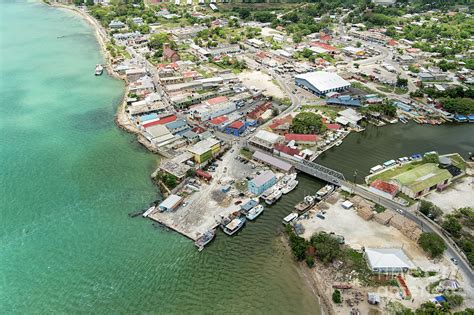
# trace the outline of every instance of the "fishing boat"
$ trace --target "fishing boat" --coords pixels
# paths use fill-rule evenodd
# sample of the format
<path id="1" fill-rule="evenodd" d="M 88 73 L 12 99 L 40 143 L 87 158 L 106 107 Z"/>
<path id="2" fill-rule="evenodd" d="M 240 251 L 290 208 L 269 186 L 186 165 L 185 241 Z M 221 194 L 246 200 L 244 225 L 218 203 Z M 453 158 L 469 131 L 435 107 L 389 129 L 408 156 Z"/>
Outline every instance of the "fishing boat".
<path id="1" fill-rule="evenodd" d="M 296 205 L 294 209 L 299 213 L 303 213 L 314 205 L 316 201 L 314 197 L 314 196 L 309 195 L 305 197 L 304 196 L 304 200 Z"/>
<path id="2" fill-rule="evenodd" d="M 329 184 L 318 190 L 316 194 L 316 198 L 320 200 L 327 196 L 334 190 L 334 186 Z"/>
<path id="3" fill-rule="evenodd" d="M 95 70 L 95 75 L 98 76 L 99 76 L 103 74 L 103 70 L 104 70 L 103 66 L 99 64 L 97 64 Z"/>
<path id="4" fill-rule="evenodd" d="M 145 212 L 141 215 L 145 218 L 149 216 L 156 208 L 156 206 L 151 206 L 150 208 L 145 211 Z"/>
<path id="5" fill-rule="evenodd" d="M 282 191 L 278 189 L 276 190 L 266 198 L 265 197 L 265 201 L 268 205 L 272 205 L 273 204 L 280 199 L 282 195 Z"/>
<path id="6" fill-rule="evenodd" d="M 214 238 L 216 233 L 215 229 L 211 229 L 206 232 L 200 237 L 195 241 L 195 245 L 198 247 L 198 251 L 202 251 L 206 245 L 210 243 Z"/>
<path id="7" fill-rule="evenodd" d="M 248 211 L 247 215 L 246 213 L 246 218 L 251 221 L 255 219 L 261 214 L 263 213 L 264 209 L 263 205 L 257 205 L 257 206 Z"/>
<path id="8" fill-rule="evenodd" d="M 298 181 L 294 179 L 294 180 L 289 181 L 281 190 L 282 193 L 285 194 L 286 194 L 290 192 L 295 189 L 299 182 Z"/>
<path id="9" fill-rule="evenodd" d="M 246 220 L 245 217 L 238 217 L 229 222 L 229 223 L 221 225 L 223 232 L 228 235 L 231 236 L 238 232 L 245 224 Z"/>

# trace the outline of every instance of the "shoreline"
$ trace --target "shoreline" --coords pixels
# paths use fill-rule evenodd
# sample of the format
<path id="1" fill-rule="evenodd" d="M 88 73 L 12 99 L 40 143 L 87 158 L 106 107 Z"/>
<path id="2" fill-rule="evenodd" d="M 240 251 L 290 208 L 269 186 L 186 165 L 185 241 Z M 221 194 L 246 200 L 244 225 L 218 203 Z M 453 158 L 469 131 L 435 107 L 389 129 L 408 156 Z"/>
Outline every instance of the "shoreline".
<path id="1" fill-rule="evenodd" d="M 133 134 L 137 136 L 137 141 L 148 149 L 152 153 L 158 153 L 155 149 L 151 147 L 141 134 L 134 124 L 130 122 L 125 112 L 127 101 L 127 97 L 129 90 L 129 84 L 125 77 L 121 76 L 114 71 L 112 67 L 112 58 L 106 47 L 108 42 L 110 42 L 105 30 L 93 17 L 76 7 L 62 4 L 54 2 L 56 3 L 44 3 L 54 8 L 65 9 L 70 11 L 76 14 L 85 20 L 93 28 L 96 39 L 100 47 L 100 50 L 105 62 L 105 67 L 109 75 L 115 79 L 123 81 L 125 85 L 122 99 L 118 105 L 114 120 L 115 124 L 121 129 L 128 133 Z"/>

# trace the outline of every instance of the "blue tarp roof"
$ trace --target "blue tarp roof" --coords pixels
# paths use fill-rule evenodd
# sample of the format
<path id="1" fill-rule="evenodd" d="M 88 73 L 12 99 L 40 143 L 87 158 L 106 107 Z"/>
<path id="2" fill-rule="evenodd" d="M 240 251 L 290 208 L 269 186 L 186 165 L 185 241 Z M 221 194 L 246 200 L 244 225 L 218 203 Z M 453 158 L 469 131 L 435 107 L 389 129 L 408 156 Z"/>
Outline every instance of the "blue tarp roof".
<path id="1" fill-rule="evenodd" d="M 438 296 L 434 298 L 436 299 L 435 300 L 440 303 L 445 302 L 447 301 L 445 297 L 443 296 Z"/>
<path id="2" fill-rule="evenodd" d="M 143 115 L 141 116 L 141 120 L 143 121 L 147 121 L 153 119 L 158 118 L 158 115 L 155 113 L 150 113 L 152 114 Z"/>

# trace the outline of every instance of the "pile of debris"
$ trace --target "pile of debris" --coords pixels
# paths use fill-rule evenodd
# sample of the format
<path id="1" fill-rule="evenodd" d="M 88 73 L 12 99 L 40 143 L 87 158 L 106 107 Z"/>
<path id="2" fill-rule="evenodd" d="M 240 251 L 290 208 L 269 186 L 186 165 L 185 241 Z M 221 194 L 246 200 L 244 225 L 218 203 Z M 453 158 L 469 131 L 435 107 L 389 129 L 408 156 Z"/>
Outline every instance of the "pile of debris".
<path id="1" fill-rule="evenodd" d="M 412 240 L 417 242 L 419 238 L 422 233 L 422 231 L 417 224 L 413 221 L 399 214 L 396 214 L 396 215 L 392 217 L 390 221 L 390 225 L 397 229 Z"/>

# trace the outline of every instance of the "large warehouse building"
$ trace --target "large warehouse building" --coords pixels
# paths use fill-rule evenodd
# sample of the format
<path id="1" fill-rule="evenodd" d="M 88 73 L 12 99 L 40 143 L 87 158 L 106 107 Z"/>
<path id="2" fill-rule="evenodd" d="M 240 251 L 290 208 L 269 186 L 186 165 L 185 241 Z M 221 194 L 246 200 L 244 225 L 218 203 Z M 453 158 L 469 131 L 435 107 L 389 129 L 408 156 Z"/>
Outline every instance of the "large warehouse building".
<path id="1" fill-rule="evenodd" d="M 346 90 L 350 87 L 350 83 L 335 73 L 320 71 L 315 72 L 310 72 L 298 75 L 295 76 L 295 83 L 296 85 L 306 89 L 317 95 L 324 95 L 330 92 L 338 92 Z"/>

